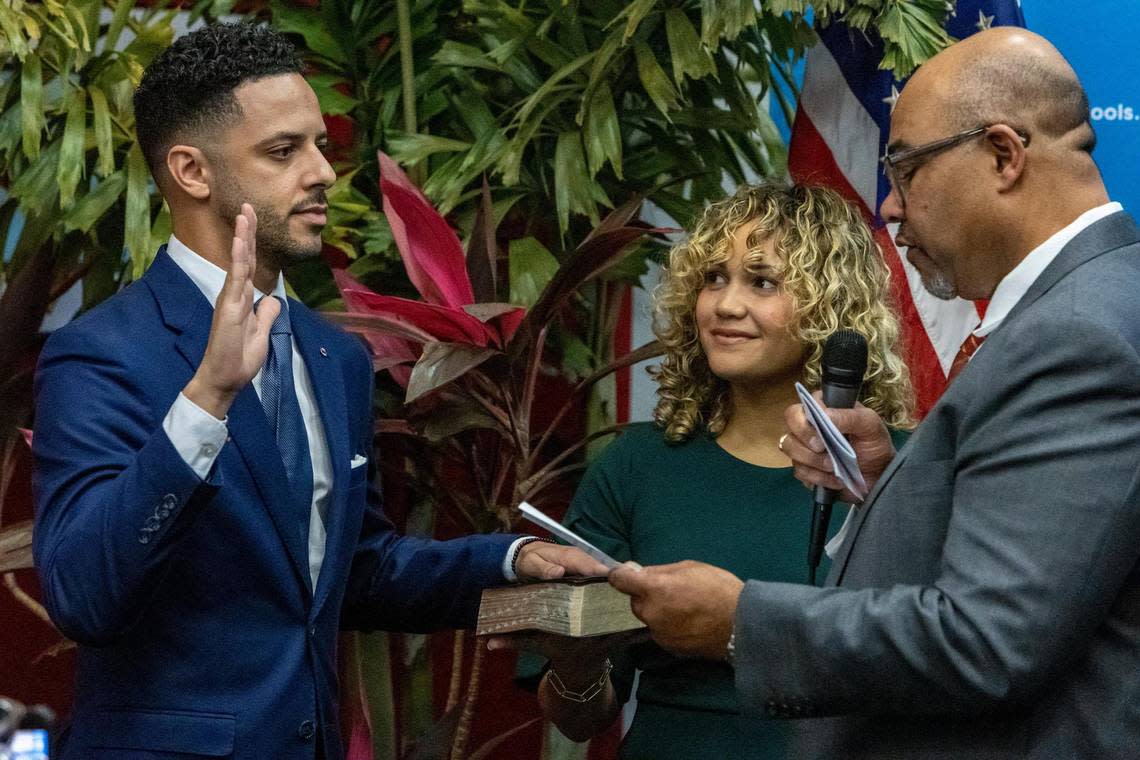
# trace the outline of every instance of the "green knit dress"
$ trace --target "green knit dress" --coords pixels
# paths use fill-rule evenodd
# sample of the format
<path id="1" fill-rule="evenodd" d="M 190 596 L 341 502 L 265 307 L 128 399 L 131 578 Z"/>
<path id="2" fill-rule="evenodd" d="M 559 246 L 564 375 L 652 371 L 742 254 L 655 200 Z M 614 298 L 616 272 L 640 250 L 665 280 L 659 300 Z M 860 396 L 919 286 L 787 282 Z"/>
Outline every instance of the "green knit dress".
<path id="1" fill-rule="evenodd" d="M 565 520 L 568 526 L 619 561 L 632 559 L 644 565 L 670 563 L 686 559 L 702 561 L 728 570 L 743 579 L 807 583 L 806 556 L 810 522 L 810 492 L 792 476 L 792 469 L 755 466 L 733 457 L 705 433 L 679 445 L 666 444 L 661 431 L 648 423 L 630 425 L 592 464 L 578 489 Z M 731 667 L 723 663 L 678 659 L 651 643 L 636 645 L 616 658 L 612 677 L 620 700 L 628 699 L 636 669 L 641 671 L 634 722 L 622 743 L 619 757 L 629 760 L 785 757 L 791 727 L 784 721 L 741 715 Z M 842 505 L 834 510 L 830 533 L 836 533 L 848 510 Z M 828 571 L 826 557 L 817 577 L 822 581 Z"/>
<path id="2" fill-rule="evenodd" d="M 629 558 L 648 566 L 694 559 L 729 570 L 741 579 L 807 583 L 807 542 L 811 519 L 811 494 L 792 474 L 792 467 L 760 467 L 734 457 L 706 433 L 680 444 L 667 444 L 660 430 L 647 422 L 631 425 L 599 455 L 584 476 L 564 521 L 572 530 L 620 562 Z M 620 701 L 627 701 L 636 670 L 641 670 L 634 721 L 622 742 L 619 756 L 622 760 L 773 759 L 786 757 L 794 722 L 741 715 L 730 664 L 679 659 L 650 642 L 613 656 L 612 680 Z M 519 676 L 538 675 L 542 661 L 536 657 L 520 657 Z M 833 510 L 829 534 L 837 533 L 848 511 L 845 504 Z M 816 579 L 828 578 L 829 562 L 825 555 Z M 902 446 L 907 433 L 893 433 L 896 448 Z"/>

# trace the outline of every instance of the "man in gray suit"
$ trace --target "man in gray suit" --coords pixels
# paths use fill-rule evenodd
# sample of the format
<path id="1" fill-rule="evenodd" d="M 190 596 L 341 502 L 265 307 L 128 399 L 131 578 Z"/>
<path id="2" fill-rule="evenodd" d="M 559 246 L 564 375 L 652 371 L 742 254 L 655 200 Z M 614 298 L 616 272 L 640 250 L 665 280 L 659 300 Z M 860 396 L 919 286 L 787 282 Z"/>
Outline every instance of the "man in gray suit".
<path id="1" fill-rule="evenodd" d="M 866 408 L 830 412 L 855 446 L 872 492 L 855 513 L 824 588 L 748 581 L 700 563 L 616 570 L 610 581 L 625 592 L 660 644 L 681 654 L 734 660 L 742 702 L 759 715 L 800 718 L 799 756 L 826 758 L 1140 758 L 1140 231 L 1108 196 L 1090 154 L 1094 143 L 1086 97 L 1072 69 L 1051 45 L 1035 34 L 1006 28 L 979 33 L 937 55 L 915 74 L 896 104 L 886 165 L 893 188 L 882 209 L 932 294 L 992 299 L 977 336 L 987 340 L 897 455 L 881 422 Z M 799 407 L 790 409 L 783 448 L 806 483 L 840 487 Z"/>

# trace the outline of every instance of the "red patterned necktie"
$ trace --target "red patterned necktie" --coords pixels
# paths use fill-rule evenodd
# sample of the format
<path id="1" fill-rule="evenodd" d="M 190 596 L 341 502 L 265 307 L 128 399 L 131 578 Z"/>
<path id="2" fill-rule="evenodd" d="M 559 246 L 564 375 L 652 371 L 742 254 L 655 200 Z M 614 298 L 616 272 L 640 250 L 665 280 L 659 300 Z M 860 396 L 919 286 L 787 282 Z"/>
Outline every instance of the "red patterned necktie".
<path id="1" fill-rule="evenodd" d="M 984 340 L 985 336 L 979 337 L 971 332 L 963 342 L 951 365 L 947 378 L 947 383 L 952 382 L 968 363 L 970 359 Z"/>

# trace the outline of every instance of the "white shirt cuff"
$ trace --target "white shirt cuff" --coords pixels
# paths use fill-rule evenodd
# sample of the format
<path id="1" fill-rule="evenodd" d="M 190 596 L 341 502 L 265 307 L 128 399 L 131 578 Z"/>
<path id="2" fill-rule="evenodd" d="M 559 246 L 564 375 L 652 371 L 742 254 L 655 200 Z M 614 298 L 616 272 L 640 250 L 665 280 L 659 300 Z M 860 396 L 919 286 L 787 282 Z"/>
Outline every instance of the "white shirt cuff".
<path id="1" fill-rule="evenodd" d="M 502 573 L 505 579 L 509 582 L 517 582 L 519 579 L 512 567 L 513 563 L 512 560 L 515 556 L 516 551 L 523 543 L 527 543 L 536 540 L 536 537 L 530 536 L 522 536 L 514 541 L 509 547 L 502 564 Z"/>
<path id="2" fill-rule="evenodd" d="M 184 395 L 180 393 L 163 420 L 163 428 L 178 453 L 186 463 L 201 479 L 205 480 L 228 436 L 228 431 L 225 420 L 219 420 L 198 406 Z"/>

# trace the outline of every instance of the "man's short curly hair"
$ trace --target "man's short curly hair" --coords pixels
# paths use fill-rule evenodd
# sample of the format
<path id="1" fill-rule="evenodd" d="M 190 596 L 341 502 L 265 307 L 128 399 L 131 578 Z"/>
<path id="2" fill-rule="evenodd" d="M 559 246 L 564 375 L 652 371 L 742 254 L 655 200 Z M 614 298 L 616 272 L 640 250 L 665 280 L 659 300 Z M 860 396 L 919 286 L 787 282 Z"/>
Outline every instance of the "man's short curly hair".
<path id="1" fill-rule="evenodd" d="M 248 23 L 208 25 L 178 39 L 148 66 L 134 95 L 134 108 L 138 140 L 152 173 L 157 178 L 165 163 L 165 154 L 177 140 L 226 125 L 242 113 L 233 92 L 240 84 L 263 77 L 301 72 L 301 61 L 293 45 L 281 35 L 265 26 Z"/>
<path id="2" fill-rule="evenodd" d="M 687 239 L 674 247 L 654 297 L 656 334 L 665 347 L 664 360 L 653 372 L 659 386 L 654 418 L 669 442 L 681 442 L 704 430 L 715 436 L 722 432 L 731 414 L 728 384 L 713 374 L 700 342 L 695 315 L 696 301 L 710 270 L 730 259 L 733 233 L 751 221 L 757 225 L 749 240 L 773 238 L 776 250 L 785 264 L 781 287 L 794 304 L 789 332 L 807 348 L 801 380 L 808 388 L 818 388 L 821 381 L 821 360 L 824 341 L 839 328 L 855 329 L 869 341 L 868 366 L 859 399 L 892 427 L 913 428 L 913 393 L 907 369 L 899 354 L 900 326 L 891 304 L 889 272 L 871 232 L 858 211 L 835 192 L 818 186 L 767 184 L 741 186 L 733 195 L 709 206 Z"/>

